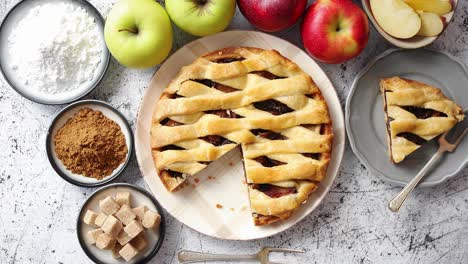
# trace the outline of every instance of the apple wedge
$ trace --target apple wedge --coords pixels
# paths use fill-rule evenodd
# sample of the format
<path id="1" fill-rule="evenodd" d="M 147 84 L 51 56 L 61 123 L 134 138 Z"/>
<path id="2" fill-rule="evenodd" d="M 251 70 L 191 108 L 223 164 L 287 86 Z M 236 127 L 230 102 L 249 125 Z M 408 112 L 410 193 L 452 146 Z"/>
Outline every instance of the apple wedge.
<path id="1" fill-rule="evenodd" d="M 430 12 L 435 13 L 439 15 L 443 15 L 448 13 L 453 10 L 452 9 L 452 5 L 450 1 L 444 0 L 404 0 L 406 3 L 414 9 L 419 11 Z"/>
<path id="2" fill-rule="evenodd" d="M 383 30 L 393 37 L 404 39 L 410 38 L 416 35 L 419 31 L 421 27 L 421 19 L 417 12 L 402 0 L 370 0 L 370 4 L 372 12 L 377 22 Z"/>
<path id="3" fill-rule="evenodd" d="M 422 36 L 429 37 L 433 37 L 437 36 L 443 31 L 444 27 L 444 23 L 440 16 L 437 14 L 429 12 L 422 12 L 419 14 L 421 18 L 421 27 L 417 35 Z"/>

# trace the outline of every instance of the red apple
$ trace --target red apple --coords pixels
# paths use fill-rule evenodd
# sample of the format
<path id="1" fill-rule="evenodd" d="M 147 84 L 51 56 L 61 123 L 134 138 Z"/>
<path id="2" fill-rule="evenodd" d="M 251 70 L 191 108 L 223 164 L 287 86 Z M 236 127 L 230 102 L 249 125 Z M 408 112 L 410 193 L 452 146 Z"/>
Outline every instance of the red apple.
<path id="1" fill-rule="evenodd" d="M 238 5 L 240 10 L 247 20 L 256 27 L 264 31 L 273 32 L 284 30 L 296 23 L 305 10 L 307 4 L 307 0 L 238 0 Z"/>
<path id="2" fill-rule="evenodd" d="M 308 9 L 301 26 L 301 35 L 304 46 L 308 53 L 315 58 L 323 62 L 338 64 L 353 58 L 360 54 L 367 44 L 369 35 L 369 24 L 366 14 L 351 0 L 316 0 Z"/>

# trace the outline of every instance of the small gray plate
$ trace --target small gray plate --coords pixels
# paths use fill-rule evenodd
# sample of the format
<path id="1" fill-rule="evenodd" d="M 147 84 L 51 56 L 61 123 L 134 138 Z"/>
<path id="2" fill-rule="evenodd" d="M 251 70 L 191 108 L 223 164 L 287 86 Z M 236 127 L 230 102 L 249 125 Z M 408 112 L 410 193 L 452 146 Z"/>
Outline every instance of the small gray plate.
<path id="1" fill-rule="evenodd" d="M 152 258 L 157 254 L 164 240 L 165 232 L 165 219 L 163 209 L 151 193 L 138 186 L 125 183 L 115 183 L 106 186 L 94 192 L 87 200 L 82 207 L 78 215 L 76 228 L 78 240 L 82 248 L 86 254 L 94 263 L 101 264 L 140 264 L 149 263 Z M 86 233 L 94 228 L 83 223 L 83 219 L 85 214 L 88 209 L 98 212 L 99 210 L 99 201 L 108 196 L 122 191 L 125 192 L 131 192 L 133 207 L 144 205 L 149 209 L 160 214 L 161 218 L 161 223 L 158 229 L 156 229 L 154 233 L 147 229 L 146 235 L 148 243 L 148 247 L 141 252 L 133 259 L 129 262 L 124 261 L 122 258 L 116 259 L 112 257 L 111 251 L 98 249 L 95 245 L 91 245 L 86 242 Z M 152 263 L 159 263 L 158 260 Z"/>
<path id="2" fill-rule="evenodd" d="M 46 151 L 50 164 L 58 175 L 68 182 L 75 185 L 85 187 L 94 187 L 106 184 L 118 177 L 126 168 L 132 156 L 134 146 L 133 135 L 131 127 L 124 115 L 115 108 L 109 104 L 98 100 L 89 99 L 87 100 L 82 100 L 71 104 L 61 110 L 53 120 L 47 133 L 46 140 Z M 111 175 L 107 176 L 100 180 L 74 173 L 66 168 L 62 161 L 57 157 L 55 149 L 54 138 L 56 134 L 63 125 L 79 111 L 84 108 L 89 108 L 93 110 L 102 112 L 106 117 L 116 122 L 120 127 L 125 137 L 128 149 L 127 157 L 124 162 L 117 167 Z"/>
<path id="3" fill-rule="evenodd" d="M 441 89 L 445 95 L 453 99 L 466 111 L 468 104 L 468 72 L 465 66 L 449 54 L 429 49 L 408 50 L 392 49 L 380 55 L 356 76 L 346 103 L 346 115 L 345 119 L 349 141 L 354 152 L 365 166 L 374 174 L 387 181 L 400 185 L 404 185 L 409 182 L 434 154 L 438 147 L 436 140 L 428 142 L 397 165 L 391 163 L 388 156 L 386 132 L 382 100 L 379 87 L 379 79 L 387 77 L 398 76 L 423 82 Z M 424 178 L 420 186 L 427 187 L 436 185 L 456 175 L 468 164 L 468 139 L 460 144 L 455 152 L 444 156 L 436 168 Z"/>

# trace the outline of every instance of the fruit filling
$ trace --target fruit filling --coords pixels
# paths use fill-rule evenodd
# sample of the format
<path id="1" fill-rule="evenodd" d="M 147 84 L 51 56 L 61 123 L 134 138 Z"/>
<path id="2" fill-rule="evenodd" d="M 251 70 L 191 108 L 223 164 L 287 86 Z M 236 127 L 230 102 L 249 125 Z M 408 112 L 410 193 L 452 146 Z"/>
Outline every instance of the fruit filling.
<path id="1" fill-rule="evenodd" d="M 402 137 L 414 143 L 414 144 L 421 145 L 427 141 L 423 138 L 419 137 L 419 136 L 412 133 L 407 132 L 403 132 L 398 134 L 397 133 L 397 137 Z"/>
<path id="2" fill-rule="evenodd" d="M 204 79 L 198 80 L 192 80 L 194 81 L 202 84 L 211 88 L 214 88 L 223 92 L 227 93 L 234 92 L 238 91 L 238 90 L 232 87 L 228 86 L 218 83 L 212 81 L 208 79 Z"/>
<path id="3" fill-rule="evenodd" d="M 223 118 L 244 118 L 243 116 L 239 115 L 234 112 L 230 110 L 212 110 L 204 112 L 208 114 L 213 114 L 219 116 Z"/>
<path id="4" fill-rule="evenodd" d="M 169 118 L 166 118 L 164 119 L 159 123 L 164 126 L 169 126 L 171 127 L 183 125 L 184 124 L 173 120 Z"/>
<path id="5" fill-rule="evenodd" d="M 172 145 L 168 145 L 161 148 L 161 151 L 172 150 L 185 150 L 184 148 L 171 144 Z"/>
<path id="6" fill-rule="evenodd" d="M 281 115 L 287 113 L 293 112 L 294 110 L 289 107 L 285 104 L 273 99 L 269 99 L 267 100 L 262 101 L 258 102 L 255 102 L 254 105 L 257 109 L 268 112 L 274 115 Z"/>
<path id="7" fill-rule="evenodd" d="M 285 140 L 288 138 L 279 133 L 268 130 L 260 129 L 254 129 L 249 131 L 255 135 L 268 139 L 273 140 Z"/>
<path id="8" fill-rule="evenodd" d="M 271 80 L 278 79 L 282 79 L 286 77 L 282 77 L 275 75 L 272 73 L 268 71 L 255 71 L 250 73 L 255 74 L 267 79 Z"/>
<path id="9" fill-rule="evenodd" d="M 238 57 L 236 58 L 222 58 L 215 61 L 213 62 L 222 64 L 224 63 L 228 63 L 236 61 L 241 61 L 246 59 L 242 57 Z"/>
<path id="10" fill-rule="evenodd" d="M 170 170 L 166 170 L 163 172 L 166 172 L 170 177 L 175 178 L 185 178 L 183 174 L 183 173 Z"/>
<path id="11" fill-rule="evenodd" d="M 287 195 L 297 193 L 297 189 L 294 187 L 282 187 L 270 184 L 254 184 L 253 183 L 252 188 L 262 192 L 268 196 L 272 198 L 278 198 Z"/>
<path id="12" fill-rule="evenodd" d="M 320 159 L 321 153 L 302 153 L 303 156 L 313 159 L 318 160 Z"/>
<path id="13" fill-rule="evenodd" d="M 173 94 L 169 94 L 167 97 L 171 99 L 181 98 L 185 97 L 176 93 Z"/>
<path id="14" fill-rule="evenodd" d="M 266 156 L 262 156 L 252 159 L 260 163 L 265 167 L 273 167 L 282 165 L 286 164 L 286 163 L 276 160 L 270 158 Z"/>
<path id="15" fill-rule="evenodd" d="M 445 113 L 441 112 L 431 109 L 423 108 L 412 106 L 399 106 L 402 108 L 407 111 L 412 113 L 413 114 L 419 119 L 426 119 L 432 117 L 447 117 L 447 115 Z"/>
<path id="16" fill-rule="evenodd" d="M 218 135 L 209 135 L 207 136 L 199 138 L 213 145 L 218 146 L 229 144 L 237 144 L 234 142 L 230 141 L 230 140 Z"/>

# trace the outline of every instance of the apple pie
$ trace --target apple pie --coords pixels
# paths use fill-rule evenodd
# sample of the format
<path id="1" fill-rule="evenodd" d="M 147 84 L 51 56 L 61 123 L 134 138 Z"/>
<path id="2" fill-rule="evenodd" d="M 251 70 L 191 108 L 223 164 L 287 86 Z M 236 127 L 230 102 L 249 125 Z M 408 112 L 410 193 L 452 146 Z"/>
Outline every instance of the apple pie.
<path id="1" fill-rule="evenodd" d="M 295 64 L 275 51 L 246 47 L 224 48 L 202 56 L 189 65 L 184 67 L 163 92 L 153 116 L 151 134 L 152 154 L 157 172 L 162 182 L 169 191 L 176 191 L 186 179 L 205 169 L 209 164 L 240 145 L 242 151 L 251 209 L 255 225 L 266 225 L 289 217 L 301 204 L 305 203 L 325 176 L 331 153 L 333 136 L 332 125 L 326 103 L 320 91 L 311 78 Z"/>
<path id="2" fill-rule="evenodd" d="M 444 95 L 441 90 L 432 86 L 412 80 L 404 79 L 397 77 L 383 79 L 379 82 L 383 98 L 388 140 L 388 147 L 390 158 L 393 163 L 399 163 L 426 142 L 449 130 L 464 119 L 464 115 L 461 107 Z"/>

